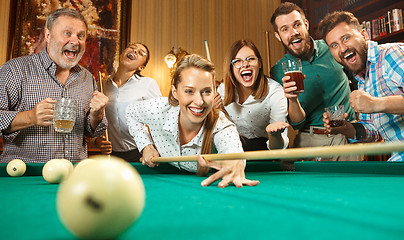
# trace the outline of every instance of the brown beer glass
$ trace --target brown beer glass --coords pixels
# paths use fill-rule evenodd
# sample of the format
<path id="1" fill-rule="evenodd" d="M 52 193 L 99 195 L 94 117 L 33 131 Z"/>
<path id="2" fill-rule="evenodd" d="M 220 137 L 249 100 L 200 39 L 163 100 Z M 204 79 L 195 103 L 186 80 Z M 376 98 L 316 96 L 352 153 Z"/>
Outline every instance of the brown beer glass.
<path id="1" fill-rule="evenodd" d="M 345 123 L 344 113 L 345 113 L 344 109 L 344 105 L 340 105 L 338 106 L 333 106 L 325 108 L 325 111 L 327 115 L 330 120 L 330 126 L 333 127 L 339 127 L 344 125 Z"/>
<path id="2" fill-rule="evenodd" d="M 304 84 L 303 82 L 304 78 L 302 72 L 302 65 L 300 59 L 290 59 L 283 62 L 282 61 L 282 66 L 285 74 L 286 76 L 290 76 L 290 80 L 288 81 L 294 81 L 296 84 L 297 89 L 294 93 L 300 93 L 304 92 Z"/>

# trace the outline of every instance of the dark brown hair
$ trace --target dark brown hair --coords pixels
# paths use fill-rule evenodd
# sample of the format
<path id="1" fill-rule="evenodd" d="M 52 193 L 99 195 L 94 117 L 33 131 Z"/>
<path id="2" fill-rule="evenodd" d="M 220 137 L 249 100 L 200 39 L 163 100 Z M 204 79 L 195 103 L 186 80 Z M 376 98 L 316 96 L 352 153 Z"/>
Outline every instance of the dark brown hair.
<path id="1" fill-rule="evenodd" d="M 260 67 L 256 82 L 254 83 L 252 96 L 253 95 L 255 99 L 260 99 L 267 95 L 268 89 L 268 79 L 264 76 L 263 71 L 262 59 L 258 49 L 255 45 L 251 40 L 236 40 L 231 46 L 228 51 L 224 61 L 224 78 L 225 94 L 223 102 L 225 106 L 235 101 L 236 101 L 235 92 L 237 88 L 240 84 L 235 77 L 233 72 L 232 67 L 231 61 L 235 58 L 240 49 L 246 46 L 253 50 L 255 55 L 256 55 L 261 66 Z"/>
<path id="2" fill-rule="evenodd" d="M 324 19 L 321 20 L 319 24 L 318 31 L 320 37 L 325 40 L 326 35 L 340 23 L 344 22 L 351 26 L 355 28 L 356 30 L 361 31 L 362 28 L 358 20 L 352 13 L 344 11 L 337 11 L 327 15 Z"/>
<path id="3" fill-rule="evenodd" d="M 196 68 L 208 72 L 212 74 L 212 81 L 214 89 L 215 87 L 215 68 L 213 64 L 209 61 L 196 54 L 192 54 L 184 57 L 178 63 L 172 78 L 172 84 L 177 90 L 178 85 L 181 81 L 181 73 L 185 70 L 189 68 Z M 212 150 L 212 137 L 213 131 L 217 121 L 219 115 L 218 110 L 213 106 L 211 112 L 207 116 L 205 120 L 204 127 L 203 140 L 202 145 L 201 154 L 210 154 Z M 178 106 L 179 104 L 178 100 L 174 98 L 171 90 L 168 97 L 169 104 L 173 106 Z M 209 168 L 198 165 L 197 174 L 201 176 L 207 175 Z"/>
<path id="4" fill-rule="evenodd" d="M 144 44 L 140 42 L 133 42 L 135 43 L 130 43 L 127 48 L 133 45 L 138 44 L 139 44 L 145 47 L 147 53 L 145 61 L 142 65 L 143 65 L 145 68 L 148 63 L 150 58 L 150 52 L 148 47 Z M 136 70 L 135 74 L 139 75 L 139 76 L 143 77 L 140 73 L 141 70 Z"/>
<path id="5" fill-rule="evenodd" d="M 302 17 L 302 19 L 305 19 L 305 14 L 302 8 L 295 4 L 290 2 L 283 2 L 285 3 L 281 3 L 277 9 L 276 9 L 271 18 L 271 23 L 276 33 L 277 31 L 278 33 L 278 28 L 275 22 L 275 21 L 278 16 L 290 14 L 291 12 L 295 11 L 299 12 Z"/>

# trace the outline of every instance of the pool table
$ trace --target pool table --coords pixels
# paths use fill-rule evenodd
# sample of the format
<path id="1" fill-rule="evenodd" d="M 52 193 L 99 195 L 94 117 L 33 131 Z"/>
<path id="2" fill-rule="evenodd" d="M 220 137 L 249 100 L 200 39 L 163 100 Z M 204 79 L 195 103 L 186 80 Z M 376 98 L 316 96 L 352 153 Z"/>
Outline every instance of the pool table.
<path id="1" fill-rule="evenodd" d="M 166 164 L 162 164 L 157 168 L 151 169 L 136 163 L 132 163 L 142 176 L 146 190 L 146 206 L 139 220 L 120 236 L 121 239 L 262 239 L 404 239 L 404 163 L 382 162 L 295 162 L 296 171 L 290 172 L 280 171 L 279 162 L 260 161 L 248 163 L 246 175 L 250 179 L 261 180 L 257 187 L 245 187 L 239 190 L 233 186 L 221 190 L 215 186 L 201 187 L 200 183 L 204 178 L 181 172 Z M 8 177 L 5 169 L 7 164 L 0 164 L 0 239 L 74 239 L 58 219 L 55 203 L 58 185 L 47 183 L 41 176 L 42 164 L 27 164 L 27 174 L 22 177 Z"/>

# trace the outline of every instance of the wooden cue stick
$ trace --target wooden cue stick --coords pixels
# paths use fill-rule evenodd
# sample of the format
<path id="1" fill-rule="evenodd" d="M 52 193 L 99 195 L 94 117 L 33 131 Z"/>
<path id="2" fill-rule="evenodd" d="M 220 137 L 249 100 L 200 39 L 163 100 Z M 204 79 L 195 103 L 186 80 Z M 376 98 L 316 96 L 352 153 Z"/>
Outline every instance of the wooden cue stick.
<path id="1" fill-rule="evenodd" d="M 239 153 L 217 154 L 208 154 L 202 155 L 205 160 L 213 161 L 224 160 L 236 160 L 241 159 L 252 160 L 287 159 L 291 160 L 303 158 L 339 156 L 358 155 L 366 154 L 367 155 L 373 155 L 396 152 L 404 152 L 404 143 L 396 142 L 392 143 L 373 143 L 351 144 L 319 147 L 297 148 L 283 150 L 270 150 L 254 151 Z M 193 161 L 197 161 L 197 155 L 193 155 L 191 156 L 165 157 L 157 157 L 152 159 L 153 162 L 174 162 Z"/>
<path id="2" fill-rule="evenodd" d="M 269 32 L 266 31 L 265 33 L 266 37 L 266 47 L 268 58 L 268 63 L 267 61 L 268 67 L 268 76 L 270 72 L 271 62 L 270 54 L 269 41 Z"/>
<path id="3" fill-rule="evenodd" d="M 210 62 L 211 61 L 210 54 L 208 46 L 208 43 L 206 39 L 204 42 L 205 43 L 205 47 L 207 58 Z"/>
<path id="4" fill-rule="evenodd" d="M 103 85 L 101 71 L 98 71 L 100 85 L 100 89 L 101 93 L 105 94 L 104 93 L 103 89 Z M 106 128 L 105 133 L 106 142 L 107 141 L 109 141 L 108 132 Z M 105 117 L 105 107 L 104 109 L 104 113 L 103 113 Z"/>

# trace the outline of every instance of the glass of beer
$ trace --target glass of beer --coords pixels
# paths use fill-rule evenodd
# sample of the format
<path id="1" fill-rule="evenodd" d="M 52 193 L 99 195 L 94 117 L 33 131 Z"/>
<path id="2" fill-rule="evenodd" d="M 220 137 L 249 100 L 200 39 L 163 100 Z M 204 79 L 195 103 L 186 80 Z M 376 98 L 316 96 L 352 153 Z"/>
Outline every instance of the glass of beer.
<path id="1" fill-rule="evenodd" d="M 54 117 L 53 121 L 55 130 L 57 132 L 66 133 L 70 133 L 72 130 L 75 123 L 77 110 L 77 104 L 76 100 L 62 97 L 63 98 L 57 98 L 54 107 Z"/>
<path id="2" fill-rule="evenodd" d="M 345 113 L 344 109 L 344 105 L 340 105 L 336 106 L 333 106 L 325 108 L 325 111 L 330 121 L 330 126 L 333 127 L 339 127 L 344 125 L 345 123 L 344 113 Z"/>
<path id="3" fill-rule="evenodd" d="M 282 61 L 282 66 L 285 74 L 286 76 L 290 76 L 290 81 L 294 81 L 296 84 L 297 89 L 294 93 L 300 93 L 304 92 L 304 87 L 303 80 L 304 78 L 302 72 L 302 65 L 300 59 L 290 59 L 283 62 Z"/>

